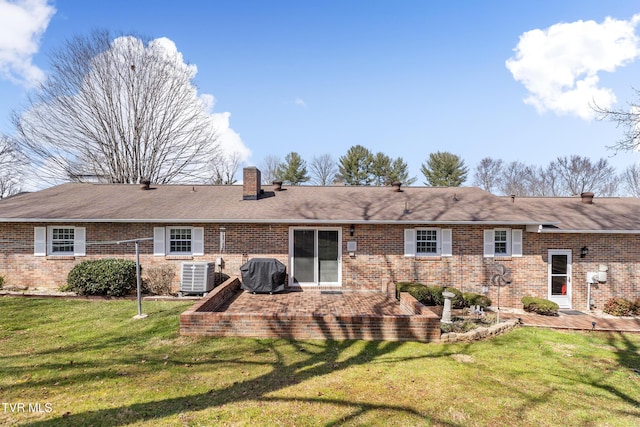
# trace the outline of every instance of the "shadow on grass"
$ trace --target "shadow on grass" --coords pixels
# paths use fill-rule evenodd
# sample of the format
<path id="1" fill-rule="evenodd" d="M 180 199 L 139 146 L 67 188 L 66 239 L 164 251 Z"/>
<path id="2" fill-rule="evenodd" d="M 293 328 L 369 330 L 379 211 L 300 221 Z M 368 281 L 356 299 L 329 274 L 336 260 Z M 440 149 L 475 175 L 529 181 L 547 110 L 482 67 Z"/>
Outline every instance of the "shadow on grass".
<path id="1" fill-rule="evenodd" d="M 163 418 L 187 411 L 198 411 L 244 401 L 277 402 L 298 402 L 331 404 L 353 409 L 348 415 L 337 420 L 330 421 L 325 425 L 336 425 L 375 410 L 385 410 L 401 413 L 445 426 L 457 425 L 431 417 L 412 408 L 399 405 L 361 402 L 350 399 L 342 399 L 315 397 L 281 397 L 267 396 L 271 393 L 291 387 L 313 378 L 346 369 L 351 366 L 370 363 L 381 356 L 392 353 L 404 344 L 399 342 L 366 342 L 361 350 L 344 360 L 338 360 L 350 351 L 357 341 L 328 341 L 316 346 L 309 351 L 303 351 L 310 356 L 296 363 L 286 364 L 285 357 L 275 345 L 280 341 L 256 342 L 276 356 L 270 372 L 246 381 L 236 382 L 225 388 L 192 395 L 80 413 L 74 413 L 52 419 L 24 424 L 30 426 L 91 425 L 117 426 Z M 304 346 L 314 345 L 314 343 L 289 341 L 289 345 L 297 347 L 302 352 Z M 426 357 L 441 357 L 444 353 L 437 353 Z M 213 363 L 228 362 L 228 360 L 220 360 Z M 206 365 L 213 362 L 207 360 Z"/>

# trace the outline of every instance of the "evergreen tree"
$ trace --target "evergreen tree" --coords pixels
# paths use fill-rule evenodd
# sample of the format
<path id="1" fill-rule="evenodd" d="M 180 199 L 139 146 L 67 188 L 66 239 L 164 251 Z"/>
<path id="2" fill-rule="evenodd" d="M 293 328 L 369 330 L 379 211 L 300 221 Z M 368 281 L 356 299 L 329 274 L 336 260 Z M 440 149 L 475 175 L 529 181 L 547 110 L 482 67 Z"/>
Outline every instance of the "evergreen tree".
<path id="1" fill-rule="evenodd" d="M 374 160 L 372 166 L 372 172 L 374 185 L 379 186 L 388 185 L 392 182 L 390 178 L 392 166 L 391 165 L 391 158 L 383 153 L 380 152 L 375 155 Z"/>
<path id="2" fill-rule="evenodd" d="M 292 185 L 299 185 L 302 183 L 309 181 L 310 177 L 307 173 L 306 162 L 301 158 L 299 154 L 295 152 L 291 152 L 285 156 L 285 162 L 280 164 L 277 171 L 277 178 L 287 184 Z"/>
<path id="3" fill-rule="evenodd" d="M 356 145 L 351 147 L 344 156 L 340 156 L 338 165 L 340 177 L 349 185 L 370 185 L 374 180 L 372 172 L 374 161 L 374 155 L 366 148 L 360 145 Z"/>
<path id="4" fill-rule="evenodd" d="M 439 186 L 456 187 L 461 185 L 467 178 L 468 169 L 465 165 L 463 160 L 457 155 L 447 152 L 430 153 L 428 161 L 422 164 L 421 171 L 425 177 L 424 185 L 435 186 Z"/>
<path id="5" fill-rule="evenodd" d="M 402 157 L 396 158 L 391 165 L 389 176 L 389 182 L 392 183 L 395 181 L 399 181 L 404 185 L 409 186 L 413 184 L 418 178 L 409 178 L 408 165 L 404 161 Z"/>

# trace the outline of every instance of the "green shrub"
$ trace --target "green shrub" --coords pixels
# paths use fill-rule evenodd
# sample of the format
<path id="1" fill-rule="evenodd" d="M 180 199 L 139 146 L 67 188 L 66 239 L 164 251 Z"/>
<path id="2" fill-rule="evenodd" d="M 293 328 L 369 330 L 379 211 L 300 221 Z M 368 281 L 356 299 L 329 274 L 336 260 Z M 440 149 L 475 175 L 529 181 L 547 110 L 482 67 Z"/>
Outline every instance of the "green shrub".
<path id="1" fill-rule="evenodd" d="M 484 295 L 468 292 L 464 292 L 463 296 L 465 307 L 479 306 L 485 309 L 490 306 L 492 303 L 491 299 Z"/>
<path id="2" fill-rule="evenodd" d="M 102 259 L 85 261 L 75 266 L 70 272 L 67 279 L 68 289 L 80 295 L 93 295 L 122 296 L 130 294 L 136 287 L 136 264 L 132 261 L 120 259 Z"/>
<path id="3" fill-rule="evenodd" d="M 634 303 L 628 300 L 621 298 L 611 298 L 606 302 L 602 312 L 616 316 L 632 316 L 635 310 Z"/>
<path id="4" fill-rule="evenodd" d="M 636 298 L 634 302 L 633 311 L 634 315 L 639 316 L 640 316 L 640 298 Z"/>
<path id="5" fill-rule="evenodd" d="M 465 303 L 464 298 L 462 292 L 457 289 L 449 287 L 448 286 L 445 290 L 454 294 L 454 296 L 451 301 L 452 307 L 452 308 L 456 309 L 460 309 L 465 307 Z M 442 305 L 444 305 L 444 297 L 442 297 L 443 300 Z"/>
<path id="6" fill-rule="evenodd" d="M 407 292 L 415 298 L 420 302 L 424 304 L 427 299 L 428 295 L 428 291 L 426 286 L 422 284 L 414 282 L 398 282 L 396 286 L 398 297 L 400 292 Z"/>
<path id="7" fill-rule="evenodd" d="M 525 311 L 539 314 L 543 315 L 556 316 L 558 313 L 559 306 L 554 302 L 542 298 L 530 297 L 527 296 L 522 298 L 523 307 Z"/>
<path id="8" fill-rule="evenodd" d="M 4 276 L 0 276 L 0 289 L 2 289 L 4 284 Z"/>
<path id="9" fill-rule="evenodd" d="M 440 286 L 427 286 L 428 293 L 427 298 L 424 305 L 435 306 L 440 306 L 444 305 L 444 297 L 441 295 L 444 291 L 444 287 Z"/>

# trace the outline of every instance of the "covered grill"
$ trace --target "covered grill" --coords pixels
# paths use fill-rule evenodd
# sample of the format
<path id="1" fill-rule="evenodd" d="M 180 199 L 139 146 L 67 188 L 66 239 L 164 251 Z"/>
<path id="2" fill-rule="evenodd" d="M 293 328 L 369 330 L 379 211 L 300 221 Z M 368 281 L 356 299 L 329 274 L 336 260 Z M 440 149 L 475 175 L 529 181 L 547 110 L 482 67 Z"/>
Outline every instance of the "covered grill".
<path id="1" fill-rule="evenodd" d="M 240 267 L 242 282 L 241 288 L 254 293 L 271 293 L 283 291 L 285 288 L 286 270 L 286 266 L 281 262 L 276 259 L 270 258 L 253 258 Z"/>

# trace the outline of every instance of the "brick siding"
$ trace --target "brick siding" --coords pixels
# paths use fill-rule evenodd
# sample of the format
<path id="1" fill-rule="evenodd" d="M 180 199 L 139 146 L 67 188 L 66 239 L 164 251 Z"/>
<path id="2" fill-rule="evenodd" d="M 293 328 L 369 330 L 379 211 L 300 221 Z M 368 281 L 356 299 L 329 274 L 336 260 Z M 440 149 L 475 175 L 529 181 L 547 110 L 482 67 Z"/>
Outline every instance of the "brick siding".
<path id="1" fill-rule="evenodd" d="M 521 296 L 528 295 L 547 298 L 547 253 L 549 249 L 568 249 L 572 251 L 572 308 L 585 309 L 587 296 L 586 274 L 590 271 L 597 271 L 600 264 L 608 265 L 608 282 L 592 285 L 592 300 L 600 310 L 610 297 L 640 298 L 640 234 L 552 234 L 523 232 L 523 257 L 483 258 L 483 230 L 492 227 L 467 225 L 442 226 L 453 230 L 453 257 L 421 257 L 413 258 L 404 256 L 404 225 L 366 225 L 356 224 L 354 237 L 349 234 L 350 224 L 342 224 L 342 284 L 345 289 L 386 291 L 388 282 L 416 281 L 429 285 L 452 286 L 464 292 L 482 293 L 484 287 L 490 282 L 493 264 L 497 262 L 505 265 L 512 272 L 512 283 L 500 289 L 500 304 L 505 307 L 520 307 Z M 65 283 L 67 274 L 74 265 L 84 260 L 111 257 L 134 259 L 134 244 L 92 244 L 96 242 L 111 241 L 153 236 L 153 227 L 172 224 L 86 223 L 60 224 L 86 227 L 86 257 L 37 257 L 33 255 L 34 227 L 53 225 L 44 223 L 0 223 L 0 275 L 4 276 L 6 286 L 12 285 L 56 289 Z M 221 256 L 225 262 L 222 272 L 230 276 L 238 276 L 240 266 L 250 259 L 256 257 L 276 258 L 289 267 L 289 225 L 277 224 L 221 224 L 188 224 L 195 227 L 204 227 L 205 256 L 153 256 L 153 242 L 144 242 L 140 244 L 143 273 L 145 268 L 166 264 L 173 265 L 176 272 L 174 283 L 175 291 L 179 288 L 180 264 L 185 260 L 212 261 Z M 226 228 L 225 253 L 219 254 L 220 227 Z M 357 241 L 357 251 L 352 258 L 346 250 L 347 241 Z M 488 296 L 497 304 L 497 288 L 489 286 Z M 579 257 L 582 246 L 589 247 L 589 254 L 584 258 Z M 313 226 L 301 223 L 295 226 Z"/>

